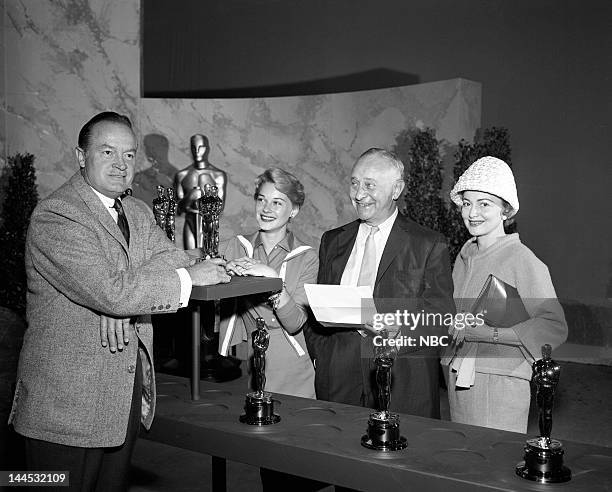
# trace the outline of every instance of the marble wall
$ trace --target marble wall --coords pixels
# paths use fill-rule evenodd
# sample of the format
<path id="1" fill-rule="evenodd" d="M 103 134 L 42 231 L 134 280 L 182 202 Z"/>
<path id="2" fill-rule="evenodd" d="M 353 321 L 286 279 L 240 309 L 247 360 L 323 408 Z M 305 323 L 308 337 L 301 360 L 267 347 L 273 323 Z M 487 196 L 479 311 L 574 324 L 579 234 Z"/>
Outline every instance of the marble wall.
<path id="1" fill-rule="evenodd" d="M 5 0 L 5 45 L 6 151 L 9 155 L 19 152 L 29 152 L 35 155 L 40 196 L 44 196 L 64 182 L 77 168 L 73 151 L 80 126 L 98 111 L 112 109 L 127 114 L 138 122 L 140 79 L 139 0 L 103 0 L 76 1 Z"/>
<path id="2" fill-rule="evenodd" d="M 254 178 L 268 167 L 279 166 L 295 174 L 305 186 L 307 200 L 294 225 L 302 238 L 317 245 L 321 232 L 355 218 L 347 195 L 350 169 L 358 156 L 369 147 L 393 148 L 397 133 L 416 126 L 436 128 L 438 138 L 448 143 L 457 143 L 460 138 L 471 139 L 480 123 L 480 84 L 460 79 L 398 88 L 329 95 L 252 99 L 210 100 L 184 100 L 142 99 L 140 128 L 144 137 L 155 135 L 168 141 L 168 154 L 161 159 L 172 164 L 164 169 L 190 166 L 189 135 L 202 132 L 208 136 L 211 144 L 210 161 L 229 174 L 227 204 L 222 225 L 222 236 L 238 231 L 250 231 L 255 227 L 252 196 Z M 147 178 L 147 191 L 135 186 L 135 194 L 151 193 Z M 159 165 L 159 174 L 165 174 Z"/>
<path id="3" fill-rule="evenodd" d="M 462 138 L 471 139 L 480 124 L 480 84 L 462 79 L 373 91 L 314 96 L 250 99 L 202 100 L 140 98 L 140 0 L 58 0 L 53 2 L 36 0 L 5 0 L 3 51 L 7 70 L 1 95 L 5 108 L 6 138 L 2 141 L 6 153 L 29 152 L 35 154 L 40 196 L 46 196 L 78 169 L 73 155 L 78 130 L 95 112 L 110 109 L 129 115 L 135 124 L 140 141 L 135 194 L 150 201 L 156 183 L 169 185 L 176 171 L 190 165 L 189 137 L 195 133 L 205 133 L 211 141 L 210 161 L 229 174 L 227 207 L 222 221 L 222 237 L 254 228 L 251 208 L 254 177 L 269 166 L 281 166 L 296 174 L 305 184 L 307 202 L 294 225 L 303 239 L 316 245 L 323 231 L 354 218 L 347 194 L 348 173 L 356 157 L 369 146 L 392 147 L 399 132 L 410 127 L 430 127 L 435 129 L 438 137 L 451 147 Z"/>

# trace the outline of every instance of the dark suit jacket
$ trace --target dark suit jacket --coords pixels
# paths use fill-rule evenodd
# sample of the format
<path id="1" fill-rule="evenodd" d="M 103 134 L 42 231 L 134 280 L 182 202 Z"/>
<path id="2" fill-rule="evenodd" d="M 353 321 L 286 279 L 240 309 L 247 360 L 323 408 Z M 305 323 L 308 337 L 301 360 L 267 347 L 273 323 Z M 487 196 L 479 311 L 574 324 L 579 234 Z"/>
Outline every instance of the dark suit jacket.
<path id="1" fill-rule="evenodd" d="M 421 226 L 400 214 L 394 223 L 381 259 L 374 288 L 374 297 L 378 312 L 392 312 L 405 309 L 412 312 L 454 313 L 453 290 L 448 252 L 443 236 Z M 376 399 L 372 338 L 364 338 L 353 330 L 336 330 L 313 323 L 306 330 L 308 347 L 316 364 L 316 392 L 319 399 L 376 408 Z M 438 349 L 403 347 L 393 366 L 391 410 L 428 417 L 439 418 Z M 339 284 L 357 235 L 359 220 L 324 233 L 320 244 L 318 284 Z M 441 326 L 429 326 L 412 332 L 402 327 L 403 334 L 410 336 L 443 334 Z"/>

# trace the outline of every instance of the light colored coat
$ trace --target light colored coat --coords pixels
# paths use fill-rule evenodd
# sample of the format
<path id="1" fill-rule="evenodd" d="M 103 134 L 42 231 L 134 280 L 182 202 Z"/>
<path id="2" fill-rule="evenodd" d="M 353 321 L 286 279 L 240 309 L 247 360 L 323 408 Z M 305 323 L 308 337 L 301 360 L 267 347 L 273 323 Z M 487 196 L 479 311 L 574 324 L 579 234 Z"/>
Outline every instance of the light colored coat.
<path id="1" fill-rule="evenodd" d="M 259 317 L 264 318 L 270 333 L 269 347 L 266 352 L 266 391 L 310 398 L 314 398 L 314 369 L 308 353 L 302 329 L 308 318 L 307 301 L 304 284 L 315 282 L 318 268 L 318 260 L 316 251 L 290 232 L 276 247 L 277 253 L 265 254 L 259 233 L 255 233 L 245 237 L 238 236 L 221 245 L 220 250 L 228 260 L 245 256 L 256 257 L 276 270 L 285 283 L 285 288 L 291 298 L 286 304 L 274 310 L 259 295 L 234 299 L 222 303 L 219 343 L 219 352 L 223 355 L 227 355 L 229 346 L 241 344 L 238 353 L 249 359 L 252 352 L 250 344 L 245 343 L 256 326 L 255 320 Z"/>
<path id="2" fill-rule="evenodd" d="M 152 363 L 152 338 L 151 313 L 172 312 L 179 308 L 180 282 L 176 269 L 190 265 L 189 257 L 170 242 L 155 222 L 150 209 L 141 201 L 132 197 L 123 198 L 123 206 L 130 229 L 129 249 L 117 225 L 99 198 L 78 172 L 65 184 L 38 205 L 32 215 L 26 245 L 26 270 L 28 282 L 27 314 L 28 324 L 20 357 L 16 390 L 10 419 L 17 432 L 29 437 L 67 445 L 85 447 L 108 447 L 121 445 L 125 439 L 131 400 L 139 339 L 145 350 L 140 349 L 143 368 L 143 392 L 142 423 L 148 428 L 152 422 L 155 406 L 155 383 Z M 120 317 L 133 317 L 129 330 L 129 343 L 122 352 L 113 353 L 100 345 L 100 313 Z"/>

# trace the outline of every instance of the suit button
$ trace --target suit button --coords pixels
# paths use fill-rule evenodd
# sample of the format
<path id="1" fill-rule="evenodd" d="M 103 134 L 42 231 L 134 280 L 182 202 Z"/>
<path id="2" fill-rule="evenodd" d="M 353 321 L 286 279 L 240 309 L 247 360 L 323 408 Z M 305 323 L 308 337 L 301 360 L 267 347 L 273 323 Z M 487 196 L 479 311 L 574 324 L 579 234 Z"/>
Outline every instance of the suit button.
<path id="1" fill-rule="evenodd" d="M 135 371 L 135 365 L 131 364 L 128 367 L 128 372 L 130 373 L 134 373 Z"/>
<path id="2" fill-rule="evenodd" d="M 155 311 L 156 310 L 156 306 L 152 306 L 151 309 L 151 311 Z"/>
<path id="3" fill-rule="evenodd" d="M 158 308 L 159 310 L 163 310 L 164 308 L 164 306 L 163 305 L 159 305 Z"/>
<path id="4" fill-rule="evenodd" d="M 166 306 L 166 309 L 170 309 L 171 307 L 170 303 L 169 305 L 168 303 Z"/>

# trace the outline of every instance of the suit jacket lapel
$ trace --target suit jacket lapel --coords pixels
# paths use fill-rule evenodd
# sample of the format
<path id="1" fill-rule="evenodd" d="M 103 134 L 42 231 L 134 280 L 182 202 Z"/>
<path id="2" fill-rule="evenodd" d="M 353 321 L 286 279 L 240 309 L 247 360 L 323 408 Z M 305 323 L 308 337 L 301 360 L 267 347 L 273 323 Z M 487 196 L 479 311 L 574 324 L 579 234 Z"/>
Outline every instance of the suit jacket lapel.
<path id="1" fill-rule="evenodd" d="M 397 255 L 405 246 L 406 238 L 403 232 L 400 215 L 398 214 L 388 237 L 379 265 L 376 278 L 375 285 L 378 283 L 386 271 L 390 266 L 393 260 Z"/>
<path id="2" fill-rule="evenodd" d="M 106 210 L 104 205 L 88 184 L 84 180 L 80 172 L 76 173 L 71 180 L 74 187 L 92 213 L 95 218 L 98 219 L 111 236 L 115 238 L 123 247 L 127 254 L 128 246 L 119 228 L 108 211 Z"/>
<path id="3" fill-rule="evenodd" d="M 351 253 L 359 228 L 359 221 L 355 221 L 345 226 L 343 231 L 338 234 L 336 238 L 336 244 L 331 247 L 335 247 L 337 254 L 331 261 L 330 283 L 335 284 L 339 284 L 343 273 Z"/>

